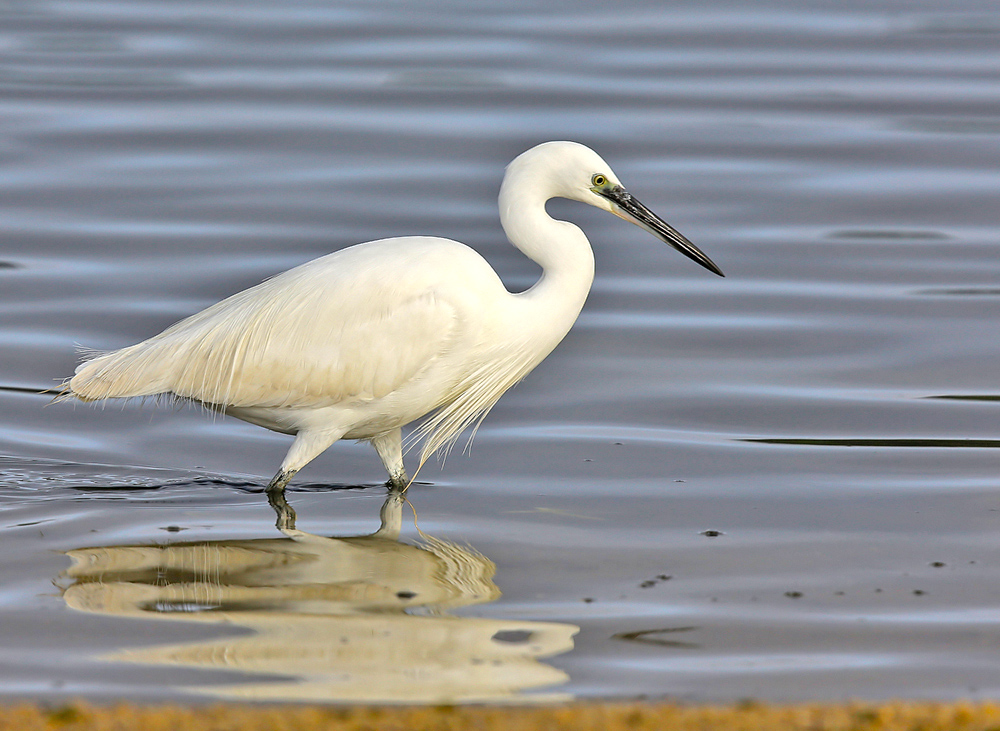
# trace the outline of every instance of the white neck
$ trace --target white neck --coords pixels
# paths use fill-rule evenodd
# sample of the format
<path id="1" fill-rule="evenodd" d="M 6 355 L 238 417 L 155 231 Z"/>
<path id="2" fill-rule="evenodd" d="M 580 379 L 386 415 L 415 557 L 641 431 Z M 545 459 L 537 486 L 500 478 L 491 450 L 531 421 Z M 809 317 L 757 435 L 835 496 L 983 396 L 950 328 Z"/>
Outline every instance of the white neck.
<path id="1" fill-rule="evenodd" d="M 594 256 L 589 242 L 583 231 L 573 224 L 551 218 L 545 210 L 545 203 L 551 196 L 551 189 L 544 177 L 525 175 L 505 176 L 499 198 L 501 224 L 511 243 L 543 268 L 542 276 L 534 286 L 517 296 L 529 304 L 531 319 L 528 325 L 537 335 L 554 338 L 553 348 L 569 330 L 583 307 L 594 279 Z"/>

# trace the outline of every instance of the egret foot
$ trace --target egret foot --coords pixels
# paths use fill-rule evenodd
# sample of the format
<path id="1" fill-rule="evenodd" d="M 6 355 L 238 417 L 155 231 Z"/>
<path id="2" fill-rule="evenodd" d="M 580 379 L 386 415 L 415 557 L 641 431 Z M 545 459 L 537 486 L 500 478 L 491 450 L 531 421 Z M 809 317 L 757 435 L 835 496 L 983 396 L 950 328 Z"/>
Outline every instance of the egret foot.
<path id="1" fill-rule="evenodd" d="M 409 479 L 405 471 L 401 470 L 400 472 L 393 474 L 385 484 L 392 492 L 400 491 L 404 491 L 409 484 Z"/>
<path id="2" fill-rule="evenodd" d="M 276 492 L 283 492 L 286 486 L 297 472 L 299 470 L 288 470 L 280 469 L 276 475 L 271 480 L 266 489 L 267 493 Z"/>

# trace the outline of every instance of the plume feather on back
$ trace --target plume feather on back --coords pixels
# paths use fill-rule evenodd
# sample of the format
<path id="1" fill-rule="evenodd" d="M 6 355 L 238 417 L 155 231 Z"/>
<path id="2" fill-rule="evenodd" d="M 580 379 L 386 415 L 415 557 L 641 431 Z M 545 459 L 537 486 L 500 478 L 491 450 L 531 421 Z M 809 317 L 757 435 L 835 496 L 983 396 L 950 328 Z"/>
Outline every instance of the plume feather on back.
<path id="1" fill-rule="evenodd" d="M 68 385 L 73 395 L 87 401 L 168 393 L 218 406 L 308 407 L 379 398 L 414 378 L 447 347 L 456 327 L 454 307 L 431 288 L 394 290 L 384 282 L 385 268 L 370 260 L 365 267 L 348 266 L 352 277 L 338 277 L 339 263 L 329 261 L 332 257 L 347 258 L 348 249 L 300 266 L 235 295 L 177 323 L 146 341 L 110 353 L 98 354 L 80 365 Z"/>

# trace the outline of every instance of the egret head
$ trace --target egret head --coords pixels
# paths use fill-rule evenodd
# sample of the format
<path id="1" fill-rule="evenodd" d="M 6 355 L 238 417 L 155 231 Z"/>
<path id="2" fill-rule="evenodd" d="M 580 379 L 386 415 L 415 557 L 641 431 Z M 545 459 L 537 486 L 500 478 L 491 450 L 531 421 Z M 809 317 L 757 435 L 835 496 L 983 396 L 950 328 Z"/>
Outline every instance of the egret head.
<path id="1" fill-rule="evenodd" d="M 516 167 L 531 168 L 537 179 L 544 180 L 553 197 L 561 197 L 589 204 L 612 213 L 642 228 L 719 276 L 725 276 L 711 259 L 675 229 L 646 207 L 629 192 L 602 158 L 586 146 L 573 142 L 549 142 L 535 147 L 519 156 L 509 167 L 509 173 Z"/>
<path id="2" fill-rule="evenodd" d="M 610 175 L 603 173 L 594 173 L 591 178 L 591 192 L 599 201 L 592 204 L 610 211 L 621 218 L 639 226 L 714 273 L 720 276 L 725 275 L 711 259 L 675 229 L 641 203 L 620 184 L 612 182 Z"/>

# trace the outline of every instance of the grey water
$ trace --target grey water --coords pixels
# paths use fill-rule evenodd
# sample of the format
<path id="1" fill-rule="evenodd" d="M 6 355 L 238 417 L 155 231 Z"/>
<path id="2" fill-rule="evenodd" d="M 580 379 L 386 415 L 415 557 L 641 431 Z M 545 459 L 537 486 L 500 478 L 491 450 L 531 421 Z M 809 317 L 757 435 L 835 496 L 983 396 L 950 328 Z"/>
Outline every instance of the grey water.
<path id="1" fill-rule="evenodd" d="M 0 697 L 159 700 L 230 698 L 335 702 L 548 702 L 579 698 L 659 698 L 689 701 L 996 697 L 1000 691 L 1000 456 L 1000 11 L 993 2 L 591 2 L 188 2 L 7 0 L 0 12 Z M 597 282 L 580 319 L 562 346 L 490 413 L 469 452 L 425 467 L 404 503 L 386 495 L 383 470 L 368 445 L 338 444 L 298 475 L 287 495 L 296 523 L 281 533 L 262 489 L 279 464 L 289 438 L 181 405 L 52 403 L 48 390 L 74 371 L 78 347 L 105 350 L 136 342 L 213 302 L 296 264 L 359 241 L 415 233 L 457 238 L 481 251 L 512 290 L 530 286 L 539 270 L 504 241 L 494 200 L 505 163 L 525 149 L 547 139 L 574 139 L 597 149 L 632 191 L 712 257 L 728 275 L 720 280 L 633 227 L 591 208 L 555 201 L 548 210 L 585 228 L 597 253 Z"/>

